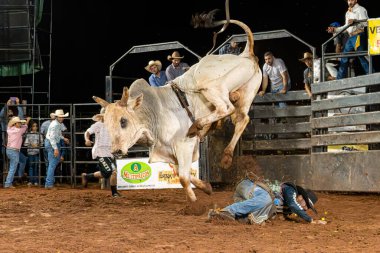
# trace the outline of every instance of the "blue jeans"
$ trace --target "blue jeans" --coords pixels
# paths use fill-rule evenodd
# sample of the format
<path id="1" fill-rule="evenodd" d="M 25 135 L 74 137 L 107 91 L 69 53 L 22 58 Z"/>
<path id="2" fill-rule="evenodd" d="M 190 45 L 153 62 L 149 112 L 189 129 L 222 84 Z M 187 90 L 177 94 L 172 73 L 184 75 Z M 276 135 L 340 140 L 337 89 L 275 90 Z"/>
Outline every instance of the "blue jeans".
<path id="1" fill-rule="evenodd" d="M 39 158 L 39 154 L 35 154 L 37 155 L 28 155 L 29 169 L 29 178 L 30 182 L 34 184 L 34 183 L 38 183 L 38 168 Z"/>
<path id="2" fill-rule="evenodd" d="M 230 205 L 222 209 L 222 210 L 230 212 L 233 216 L 234 215 L 236 219 L 248 217 L 246 216 L 250 213 L 261 213 L 259 212 L 272 204 L 272 200 L 268 192 L 256 185 L 253 191 L 253 194 L 249 192 L 245 192 L 243 195 L 247 196 L 251 196 L 249 199 L 239 202 Z M 247 183 L 247 191 L 253 187 L 253 183 L 247 180 L 246 185 Z"/>
<path id="3" fill-rule="evenodd" d="M 24 163 L 19 165 L 23 172 L 24 170 L 26 161 L 26 157 L 20 152 L 16 150 L 10 149 L 6 149 L 6 153 L 9 160 L 9 167 L 8 174 L 6 180 L 4 184 L 4 188 L 8 188 L 8 187 L 12 186 L 14 178 L 15 173 L 18 165 L 20 164 L 18 163 Z"/>
<path id="4" fill-rule="evenodd" d="M 21 151 L 19 154 L 18 171 L 18 175 L 19 177 L 23 177 L 24 175 L 25 169 L 27 162 L 27 158 Z"/>
<path id="5" fill-rule="evenodd" d="M 45 183 L 45 188 L 52 188 L 54 185 L 55 180 L 54 176 L 54 172 L 57 165 L 59 164 L 60 160 L 60 154 L 57 157 L 54 156 L 54 150 L 50 143 L 51 142 L 47 139 L 45 139 L 44 143 L 46 151 L 47 151 L 48 155 L 48 165 L 46 178 Z M 59 152 L 60 153 L 60 149 L 61 149 L 60 143 L 57 143 L 57 145 Z"/>
<path id="6" fill-rule="evenodd" d="M 283 84 L 278 85 L 280 86 L 275 87 L 271 87 L 271 93 L 274 94 L 279 93 L 283 88 L 284 87 Z M 286 108 L 287 106 L 286 102 L 279 102 L 277 106 L 279 108 Z M 287 91 L 289 91 L 291 87 L 291 83 L 289 82 L 287 85 Z"/>
<path id="7" fill-rule="evenodd" d="M 366 37 L 364 33 L 360 33 L 362 34 L 355 35 L 350 37 L 345 44 L 344 48 L 343 53 L 347 52 L 351 52 L 355 51 L 355 46 L 356 42 L 358 36 L 360 36 L 360 45 L 356 50 L 359 51 L 364 51 L 365 49 L 363 45 L 365 42 Z M 348 57 L 344 57 L 340 59 L 339 71 L 338 69 L 337 79 L 340 79 L 348 77 L 347 76 L 349 62 L 349 58 Z M 364 71 L 367 75 L 369 72 L 369 64 L 367 60 L 366 60 L 364 56 L 358 56 L 359 60 Z"/>

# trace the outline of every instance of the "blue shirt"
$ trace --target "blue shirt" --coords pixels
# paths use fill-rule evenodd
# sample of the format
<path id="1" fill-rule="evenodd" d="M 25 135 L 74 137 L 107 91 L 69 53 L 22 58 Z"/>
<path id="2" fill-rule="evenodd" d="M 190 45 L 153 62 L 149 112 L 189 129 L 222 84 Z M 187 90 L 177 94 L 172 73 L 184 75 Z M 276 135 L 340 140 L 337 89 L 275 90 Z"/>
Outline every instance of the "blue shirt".
<path id="1" fill-rule="evenodd" d="M 165 85 L 167 81 L 167 79 L 166 75 L 164 71 L 160 71 L 160 75 L 159 77 L 154 74 L 151 74 L 149 78 L 149 84 L 153 87 L 159 87 Z"/>

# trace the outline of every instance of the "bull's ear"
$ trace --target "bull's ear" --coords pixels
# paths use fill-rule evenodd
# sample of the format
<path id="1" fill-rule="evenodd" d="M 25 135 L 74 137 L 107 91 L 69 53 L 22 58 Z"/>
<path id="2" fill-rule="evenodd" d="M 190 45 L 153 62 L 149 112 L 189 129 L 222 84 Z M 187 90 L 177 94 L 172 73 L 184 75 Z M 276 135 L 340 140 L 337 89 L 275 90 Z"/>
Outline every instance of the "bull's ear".
<path id="1" fill-rule="evenodd" d="M 95 101 L 96 102 L 101 105 L 101 106 L 105 108 L 105 107 L 109 105 L 109 102 L 108 102 L 101 98 L 94 96 L 92 97 Z"/>
<path id="2" fill-rule="evenodd" d="M 142 93 L 135 98 L 134 99 L 134 100 L 131 105 L 132 107 L 132 109 L 136 109 L 142 104 L 143 100 L 143 93 Z"/>
<path id="3" fill-rule="evenodd" d="M 124 87 L 123 90 L 123 92 L 121 100 L 120 99 L 119 103 L 121 106 L 126 106 L 128 101 L 129 94 L 128 87 Z"/>

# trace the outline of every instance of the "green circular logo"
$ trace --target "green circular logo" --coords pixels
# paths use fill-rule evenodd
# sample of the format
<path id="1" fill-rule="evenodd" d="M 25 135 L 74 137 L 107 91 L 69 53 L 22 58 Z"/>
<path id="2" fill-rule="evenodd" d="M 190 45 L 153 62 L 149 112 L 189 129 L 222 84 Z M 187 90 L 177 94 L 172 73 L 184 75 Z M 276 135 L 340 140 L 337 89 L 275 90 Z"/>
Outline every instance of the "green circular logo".
<path id="1" fill-rule="evenodd" d="M 143 162 L 135 161 L 134 161 L 125 165 L 121 170 L 121 175 L 122 179 L 129 183 L 133 184 L 137 184 L 142 183 L 146 181 L 151 177 L 152 171 L 151 167 L 147 164 Z"/>

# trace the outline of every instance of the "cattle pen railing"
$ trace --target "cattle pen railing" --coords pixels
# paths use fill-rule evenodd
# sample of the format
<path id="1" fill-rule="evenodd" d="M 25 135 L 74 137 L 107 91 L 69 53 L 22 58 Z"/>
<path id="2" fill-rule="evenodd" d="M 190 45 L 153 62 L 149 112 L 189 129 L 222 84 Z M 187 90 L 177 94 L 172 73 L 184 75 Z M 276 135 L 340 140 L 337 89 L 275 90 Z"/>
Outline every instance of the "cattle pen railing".
<path id="1" fill-rule="evenodd" d="M 313 100 L 309 99 L 304 91 L 291 91 L 286 94 L 267 94 L 262 97 L 256 96 L 250 112 L 251 121 L 240 141 L 233 169 L 229 171 L 220 170 L 218 165 L 220 156 L 217 146 L 224 147 L 226 134 L 217 133 L 210 136 L 209 141 L 213 148 L 208 157 L 210 165 L 210 181 L 219 182 L 223 181 L 232 182 L 237 178 L 242 176 L 248 170 L 254 170 L 253 166 L 257 163 L 261 175 L 270 180 L 291 180 L 315 190 L 331 191 L 380 192 L 380 171 L 379 167 L 380 159 L 380 92 L 380 73 L 346 79 L 320 83 L 312 85 Z M 284 109 L 278 108 L 273 104 L 285 100 L 289 105 Z"/>

